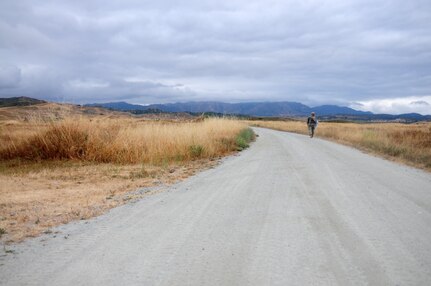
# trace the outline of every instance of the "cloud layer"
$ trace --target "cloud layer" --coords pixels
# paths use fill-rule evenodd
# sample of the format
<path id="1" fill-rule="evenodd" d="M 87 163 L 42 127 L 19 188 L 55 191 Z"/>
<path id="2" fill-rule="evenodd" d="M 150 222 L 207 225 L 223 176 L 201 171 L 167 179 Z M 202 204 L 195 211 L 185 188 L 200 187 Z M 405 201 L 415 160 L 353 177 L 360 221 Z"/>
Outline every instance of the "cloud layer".
<path id="1" fill-rule="evenodd" d="M 362 103 L 364 108 L 380 110 L 379 103 L 392 100 L 405 107 L 384 109 L 391 113 L 406 110 L 431 114 L 431 2 L 427 0 L 404 1 L 400 0 L 382 1 L 223 1 L 174 1 L 170 0 L 150 1 L 126 0 L 122 1 L 44 1 L 16 0 L 0 2 L 0 96 L 24 95 L 59 101 L 70 101 L 79 103 L 121 100 L 143 104 L 195 100 L 219 100 L 227 102 L 277 100 L 299 101 L 311 105 L 332 103 L 352 106 L 356 103 Z M 429 104 L 409 104 L 414 101 L 422 101 Z"/>

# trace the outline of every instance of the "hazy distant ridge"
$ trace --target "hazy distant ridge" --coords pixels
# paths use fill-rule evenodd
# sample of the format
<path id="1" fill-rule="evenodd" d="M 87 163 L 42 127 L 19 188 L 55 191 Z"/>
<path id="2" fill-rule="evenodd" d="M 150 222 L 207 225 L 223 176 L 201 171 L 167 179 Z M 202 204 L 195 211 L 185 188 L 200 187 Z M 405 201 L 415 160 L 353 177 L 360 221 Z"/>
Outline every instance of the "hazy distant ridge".
<path id="1" fill-rule="evenodd" d="M 135 110 L 158 109 L 167 112 L 213 112 L 227 114 L 239 114 L 257 116 L 304 116 L 310 114 L 310 112 L 314 111 L 320 115 L 368 115 L 373 114 L 370 112 L 365 112 L 356 110 L 346 107 L 342 107 L 334 105 L 326 105 L 314 107 L 312 108 L 306 105 L 296 102 L 262 102 L 240 103 L 206 102 L 187 102 L 181 103 L 155 104 L 146 106 L 130 104 L 125 102 L 113 102 L 109 103 L 91 104 L 87 106 L 99 106 L 107 108 L 122 110 Z"/>
<path id="2" fill-rule="evenodd" d="M 396 115 L 388 114 L 374 114 L 371 112 L 360 111 L 347 107 L 332 105 L 325 105 L 312 107 L 296 102 L 262 102 L 240 103 L 206 102 L 192 102 L 161 104 L 155 104 L 146 106 L 127 103 L 128 102 L 112 102 L 108 103 L 104 103 L 86 104 L 85 106 L 94 106 L 112 109 L 112 110 L 133 111 L 133 110 L 153 112 L 192 112 L 196 113 L 207 112 L 212 112 L 220 114 L 231 114 L 257 116 L 279 117 L 286 116 L 305 116 L 309 115 L 311 111 L 315 111 L 319 117 L 326 117 L 326 119 L 339 119 L 343 120 L 342 116 L 346 116 L 345 120 L 376 121 L 391 121 L 401 119 L 408 122 L 423 121 L 431 121 L 431 115 L 423 115 L 416 113 L 400 114 Z M 10 98 L 0 98 L 0 107 L 23 106 L 47 103 L 45 101 L 27 97 L 12 97 Z"/>

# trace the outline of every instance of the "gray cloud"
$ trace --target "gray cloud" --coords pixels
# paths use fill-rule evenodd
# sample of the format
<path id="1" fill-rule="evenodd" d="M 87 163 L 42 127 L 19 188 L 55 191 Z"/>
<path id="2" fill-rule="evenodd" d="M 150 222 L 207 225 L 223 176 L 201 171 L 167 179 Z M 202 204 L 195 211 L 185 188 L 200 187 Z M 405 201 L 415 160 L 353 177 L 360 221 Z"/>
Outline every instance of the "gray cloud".
<path id="1" fill-rule="evenodd" d="M 149 103 L 194 100 L 252 101 L 263 100 L 293 100 L 315 105 L 323 103 L 350 104 L 357 102 L 406 97 L 425 97 L 431 94 L 431 2 L 418 0 L 410 1 L 393 0 L 375 1 L 245 1 L 190 1 L 163 0 L 159 1 L 45 1 L 36 4 L 29 0 L 0 2 L 0 66 L 15 66 L 21 73 L 16 81 L 10 72 L 0 70 L 0 96 L 25 95 L 54 100 L 80 102 L 125 100 L 136 103 Z"/>
<path id="2" fill-rule="evenodd" d="M 0 65 L 0 89 L 13 88 L 18 86 L 20 82 L 21 78 L 21 70 L 15 66 L 9 65 Z"/>
<path id="3" fill-rule="evenodd" d="M 427 102 L 423 100 L 419 100 L 417 101 L 413 101 L 409 104 L 412 105 L 423 105 L 427 106 L 431 105 Z"/>

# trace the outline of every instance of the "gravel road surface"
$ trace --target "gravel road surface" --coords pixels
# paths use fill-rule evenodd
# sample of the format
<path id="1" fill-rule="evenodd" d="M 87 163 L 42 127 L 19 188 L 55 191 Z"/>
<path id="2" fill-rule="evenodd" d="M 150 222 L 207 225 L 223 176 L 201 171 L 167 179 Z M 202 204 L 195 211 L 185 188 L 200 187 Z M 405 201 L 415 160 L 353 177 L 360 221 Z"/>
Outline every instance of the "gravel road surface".
<path id="1" fill-rule="evenodd" d="M 48 234 L 11 247 L 14 253 L 2 254 L 0 258 L 0 285 L 431 285 L 431 174 L 371 156 L 351 148 L 315 138 L 264 129 L 255 129 L 260 136 L 251 148 L 225 160 L 220 166 L 203 172 L 160 193 L 112 210 L 107 214 L 90 220 L 73 223 L 54 229 L 60 233 Z"/>

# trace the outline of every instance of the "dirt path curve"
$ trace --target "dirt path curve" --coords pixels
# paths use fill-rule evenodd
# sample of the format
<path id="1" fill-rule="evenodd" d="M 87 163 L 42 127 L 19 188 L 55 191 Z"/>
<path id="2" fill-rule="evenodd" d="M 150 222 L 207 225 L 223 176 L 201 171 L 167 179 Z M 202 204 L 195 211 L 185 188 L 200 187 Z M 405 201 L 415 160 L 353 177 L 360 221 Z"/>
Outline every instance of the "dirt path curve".
<path id="1" fill-rule="evenodd" d="M 299 135 L 263 129 L 255 129 L 260 136 L 250 149 L 228 159 L 218 167 L 204 172 L 159 194 L 148 197 L 136 203 L 117 208 L 105 215 L 86 222 L 73 223 L 59 228 L 62 234 L 44 236 L 13 247 L 14 253 L 0 257 L 0 284 L 5 285 L 431 285 L 431 174 L 370 156 L 353 149 L 326 141 Z"/>

